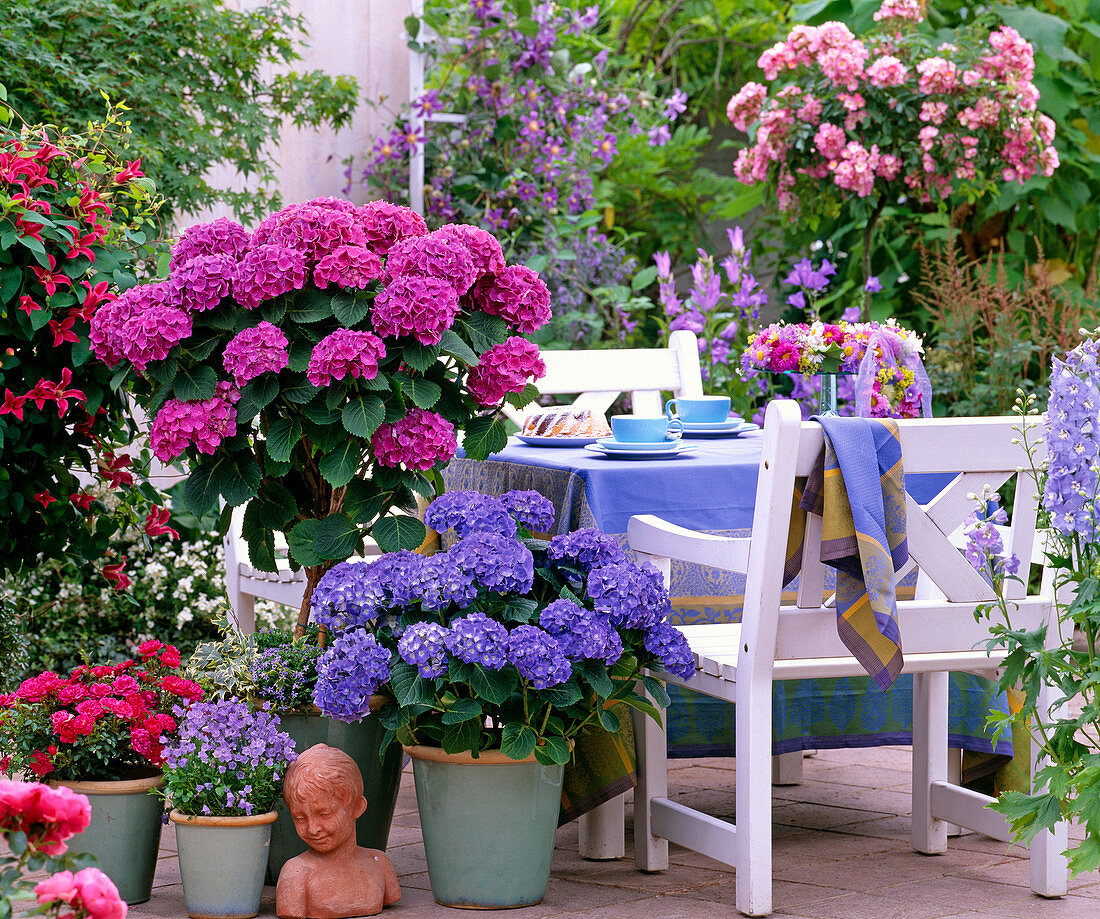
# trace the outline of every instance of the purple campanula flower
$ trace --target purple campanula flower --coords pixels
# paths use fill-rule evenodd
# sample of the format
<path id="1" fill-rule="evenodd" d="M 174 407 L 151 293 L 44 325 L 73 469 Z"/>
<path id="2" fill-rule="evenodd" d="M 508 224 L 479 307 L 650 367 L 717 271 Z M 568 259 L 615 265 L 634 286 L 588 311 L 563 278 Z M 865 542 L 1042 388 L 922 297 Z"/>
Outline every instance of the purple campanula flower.
<path id="1" fill-rule="evenodd" d="M 880 292 L 883 288 L 881 283 L 877 277 L 872 276 L 867 279 L 865 286 L 865 291 L 872 293 Z"/>
<path id="2" fill-rule="evenodd" d="M 668 121 L 673 121 L 686 110 L 687 95 L 681 89 L 677 88 L 669 98 L 665 102 L 664 116 Z"/>

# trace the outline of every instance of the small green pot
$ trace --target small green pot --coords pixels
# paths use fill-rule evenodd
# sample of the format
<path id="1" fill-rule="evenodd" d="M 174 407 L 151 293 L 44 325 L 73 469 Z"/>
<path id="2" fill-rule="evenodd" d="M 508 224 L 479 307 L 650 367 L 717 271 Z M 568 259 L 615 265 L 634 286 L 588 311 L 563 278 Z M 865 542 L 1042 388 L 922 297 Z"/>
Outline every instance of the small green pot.
<path id="1" fill-rule="evenodd" d="M 239 817 L 191 816 L 174 809 L 169 815 L 176 827 L 177 847 L 186 909 L 191 919 L 249 919 L 258 915 L 271 837 L 271 827 L 277 816 L 275 812 Z"/>
<path id="2" fill-rule="evenodd" d="M 476 909 L 517 908 L 541 902 L 548 884 L 561 799 L 564 766 L 543 766 L 533 759 L 513 761 L 498 751 L 485 751 L 475 760 L 467 753 L 450 755 L 435 747 L 413 746 L 405 749 L 411 755 L 429 878 L 435 900 L 445 906 Z"/>
<path id="3" fill-rule="evenodd" d="M 122 899 L 129 905 L 144 903 L 150 899 L 158 854 L 162 826 L 163 802 L 150 792 L 163 782 L 163 776 L 158 772 L 151 777 L 113 781 L 59 781 L 51 784 L 62 785 L 88 797 L 91 807 L 91 820 L 88 827 L 69 841 L 69 848 L 74 853 L 89 853 L 96 857 L 99 867 L 114 882 Z"/>
<path id="4" fill-rule="evenodd" d="M 281 728 L 293 739 L 296 752 L 300 753 L 319 742 L 348 753 L 357 764 L 363 777 L 367 808 L 356 822 L 357 841 L 359 846 L 385 850 L 398 794 L 403 756 L 398 744 L 391 744 L 384 758 L 380 759 L 379 750 L 384 731 L 377 718 L 372 715 L 357 723 L 346 724 L 320 714 L 280 716 Z M 275 884 L 284 863 L 302 853 L 308 848 L 296 833 L 293 822 L 285 806 L 279 806 L 278 819 L 273 826 L 267 876 L 268 883 Z"/>

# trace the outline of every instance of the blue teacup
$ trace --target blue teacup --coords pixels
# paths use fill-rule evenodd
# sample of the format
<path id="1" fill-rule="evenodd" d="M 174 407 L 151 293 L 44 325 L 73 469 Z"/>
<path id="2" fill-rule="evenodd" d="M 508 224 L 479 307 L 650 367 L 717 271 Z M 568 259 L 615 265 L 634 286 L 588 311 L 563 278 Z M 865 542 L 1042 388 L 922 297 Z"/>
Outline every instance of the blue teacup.
<path id="1" fill-rule="evenodd" d="M 610 420 L 613 436 L 616 441 L 627 443 L 657 443 L 666 441 L 672 435 L 679 437 L 683 431 L 683 424 L 677 419 L 670 421 L 664 417 L 640 417 L 632 415 L 613 415 Z"/>
<path id="2" fill-rule="evenodd" d="M 715 424 L 725 422 L 729 416 L 731 404 L 730 397 L 713 395 L 691 398 L 677 398 L 667 401 L 665 408 L 666 415 L 670 419 L 679 419 L 686 423 L 695 424 Z"/>

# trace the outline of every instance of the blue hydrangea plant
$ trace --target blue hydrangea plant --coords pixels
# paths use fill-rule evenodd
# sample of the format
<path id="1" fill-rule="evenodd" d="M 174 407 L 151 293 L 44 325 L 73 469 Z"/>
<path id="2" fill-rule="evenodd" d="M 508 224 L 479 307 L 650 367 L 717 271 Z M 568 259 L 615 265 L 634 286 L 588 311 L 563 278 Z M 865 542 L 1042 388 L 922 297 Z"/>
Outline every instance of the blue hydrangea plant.
<path id="1" fill-rule="evenodd" d="M 620 724 L 609 704 L 621 701 L 658 719 L 669 698 L 660 682 L 642 674 L 644 668 L 663 669 L 688 678 L 695 671 L 693 659 L 683 635 L 666 621 L 670 599 L 657 569 L 631 561 L 616 538 L 592 528 L 541 540 L 530 534 L 550 530 L 555 519 L 551 504 L 535 491 L 511 491 L 498 498 L 462 490 L 445 494 L 428 506 L 424 523 L 441 533 L 453 529 L 457 541 L 447 550 L 428 557 L 405 551 L 390 552 L 373 563 L 345 562 L 328 571 L 312 596 L 312 619 L 333 638 L 318 662 L 314 700 L 323 713 L 347 722 L 369 716 L 372 695 L 382 694 L 386 703 L 376 712 L 386 729 L 385 742 L 438 746 L 450 753 L 499 749 L 514 760 L 536 755 L 544 764 L 568 762 L 573 737 L 594 722 L 613 732 Z M 657 706 L 638 692 L 640 680 Z"/>

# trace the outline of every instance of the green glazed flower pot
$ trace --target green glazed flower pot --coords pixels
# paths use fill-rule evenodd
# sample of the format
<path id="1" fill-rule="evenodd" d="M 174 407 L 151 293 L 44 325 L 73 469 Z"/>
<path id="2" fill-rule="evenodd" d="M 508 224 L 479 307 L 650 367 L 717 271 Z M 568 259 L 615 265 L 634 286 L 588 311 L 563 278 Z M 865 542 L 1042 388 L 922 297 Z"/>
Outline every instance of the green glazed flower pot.
<path id="1" fill-rule="evenodd" d="M 186 908 L 191 919 L 249 919 L 258 915 L 270 845 L 271 827 L 277 816 L 274 811 L 252 816 L 191 816 L 174 809 L 169 815 L 176 827 L 178 855 Z"/>
<path id="2" fill-rule="evenodd" d="M 346 724 L 319 714 L 280 716 L 281 727 L 294 741 L 295 750 L 299 753 L 320 742 L 347 752 L 359 767 L 363 777 L 367 809 L 356 821 L 358 846 L 385 850 L 398 794 L 403 756 L 399 746 L 393 743 L 380 761 L 379 748 L 384 731 L 377 718 L 370 716 L 357 723 Z M 283 805 L 278 808 L 278 820 L 273 824 L 267 877 L 268 883 L 274 884 L 284 863 L 309 848 L 298 836 L 289 813 Z"/>
<path id="3" fill-rule="evenodd" d="M 95 856 L 99 866 L 115 884 L 122 899 L 129 905 L 144 903 L 150 898 L 158 854 L 162 825 L 163 801 L 149 792 L 163 782 L 163 776 L 158 772 L 151 777 L 113 781 L 59 781 L 50 784 L 63 785 L 88 797 L 91 807 L 91 820 L 88 827 L 68 843 L 72 853 L 88 853 Z"/>
<path id="4" fill-rule="evenodd" d="M 564 766 L 543 766 L 532 758 L 522 761 L 511 760 L 498 751 L 484 751 L 476 761 L 467 753 L 450 755 L 435 747 L 415 746 L 405 748 L 413 759 L 414 777 L 430 883 L 435 900 L 445 906 L 476 909 L 517 908 L 541 902 L 548 884 L 561 799 Z"/>

